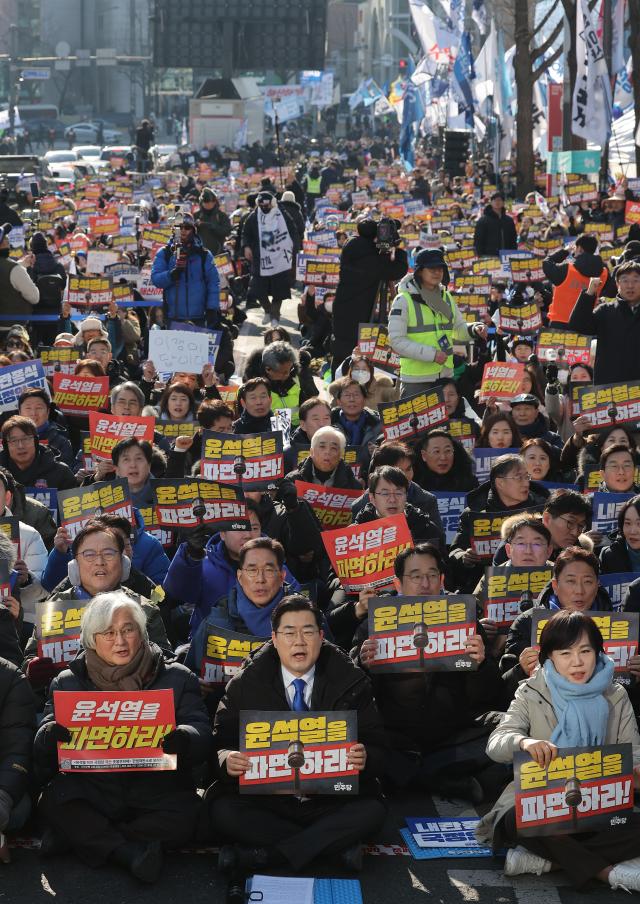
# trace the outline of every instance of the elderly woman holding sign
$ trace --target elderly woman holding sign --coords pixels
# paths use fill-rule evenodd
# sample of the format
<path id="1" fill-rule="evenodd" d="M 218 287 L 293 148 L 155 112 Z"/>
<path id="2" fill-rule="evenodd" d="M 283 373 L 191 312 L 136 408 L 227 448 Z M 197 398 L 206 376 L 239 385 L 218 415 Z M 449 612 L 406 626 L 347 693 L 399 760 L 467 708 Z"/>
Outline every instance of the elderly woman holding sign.
<path id="1" fill-rule="evenodd" d="M 46 855 L 73 849 L 82 860 L 94 868 L 109 862 L 120 865 L 140 880 L 150 882 L 158 878 L 162 863 L 162 848 L 187 843 L 194 830 L 199 801 L 190 770 L 207 759 L 212 738 L 196 677 L 180 663 L 166 663 L 159 648 L 148 640 L 144 612 L 122 592 L 98 594 L 84 611 L 81 627 L 82 654 L 53 682 L 44 718 L 35 740 L 35 765 L 41 779 L 47 782 L 41 802 L 46 827 L 41 850 Z M 157 766 L 131 767 L 137 753 L 144 749 L 144 717 L 136 707 L 149 691 L 171 690 L 175 719 L 163 714 L 158 721 L 163 731 Z M 64 692 L 85 694 L 80 731 L 71 732 L 59 720 L 70 721 L 63 714 Z M 105 739 L 112 724 L 119 738 L 128 731 L 126 746 L 102 740 L 91 743 L 92 767 L 86 772 L 72 770 L 87 749 L 82 742 L 83 733 Z M 119 703 L 120 718 L 112 700 L 92 706 L 97 691 L 120 691 L 129 695 Z M 125 766 L 113 763 L 124 756 L 128 761 Z M 94 771 L 99 758 L 107 761 L 98 765 L 103 771 Z M 164 754 L 178 755 L 173 763 Z M 57 742 L 71 746 L 57 750 Z M 144 751 L 151 762 L 152 750 Z"/>
<path id="2" fill-rule="evenodd" d="M 603 745 L 632 744 L 636 784 L 640 760 L 640 736 L 630 701 L 624 688 L 613 680 L 614 664 L 603 652 L 603 638 L 594 621 L 582 611 L 563 611 L 555 614 L 544 627 L 540 640 L 540 669 L 520 685 L 504 719 L 488 739 L 487 754 L 497 762 L 511 763 L 517 751 L 523 751 L 541 767 L 541 776 L 552 779 L 554 761 L 562 748 L 598 747 Z M 495 847 L 508 847 L 504 874 L 512 876 L 528 873 L 540 875 L 553 869 L 563 869 L 578 889 L 595 878 L 613 887 L 640 892 L 640 822 L 630 810 L 625 811 L 626 822 L 600 831 L 543 834 L 532 836 L 518 835 L 515 787 L 512 782 L 505 790 L 492 810 L 480 821 L 477 831 L 478 839 Z M 586 796 L 578 769 L 567 782 L 565 810 L 578 806 Z M 561 809 L 556 798 L 565 796 L 556 794 L 554 816 L 556 823 Z M 590 780 L 598 777 L 591 768 L 588 776 Z M 584 815 L 585 809 L 578 809 L 577 816 Z M 594 810 L 595 795 L 591 799 Z"/>

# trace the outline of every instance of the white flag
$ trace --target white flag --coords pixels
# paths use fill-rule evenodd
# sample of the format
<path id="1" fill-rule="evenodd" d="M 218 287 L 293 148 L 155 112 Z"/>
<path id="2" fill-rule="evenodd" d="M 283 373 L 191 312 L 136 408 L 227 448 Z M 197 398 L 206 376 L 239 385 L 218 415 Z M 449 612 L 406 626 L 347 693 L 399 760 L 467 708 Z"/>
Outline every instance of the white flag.
<path id="1" fill-rule="evenodd" d="M 580 0 L 576 13 L 576 55 L 577 67 L 572 109 L 572 133 L 602 147 L 611 132 L 611 90 L 606 63 L 588 7 L 588 0 Z"/>

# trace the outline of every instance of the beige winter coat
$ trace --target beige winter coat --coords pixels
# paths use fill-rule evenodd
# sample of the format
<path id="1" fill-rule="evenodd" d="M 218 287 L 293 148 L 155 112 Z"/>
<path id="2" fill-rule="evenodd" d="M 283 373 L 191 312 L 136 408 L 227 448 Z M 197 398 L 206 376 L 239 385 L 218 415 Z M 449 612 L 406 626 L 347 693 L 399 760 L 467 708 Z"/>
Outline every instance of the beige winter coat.
<path id="1" fill-rule="evenodd" d="M 550 740 L 553 731 L 558 724 L 543 669 L 539 667 L 532 677 L 520 683 L 509 709 L 501 723 L 492 733 L 487 744 L 487 754 L 494 762 L 511 763 L 521 741 L 526 738 L 541 740 Z M 613 681 L 604 696 L 609 705 L 609 715 L 605 744 L 632 743 L 634 767 L 640 764 L 640 737 L 633 709 L 626 690 Z M 510 782 L 492 809 L 480 820 L 476 832 L 478 840 L 486 845 L 492 843 L 495 827 L 515 804 L 514 782 Z"/>

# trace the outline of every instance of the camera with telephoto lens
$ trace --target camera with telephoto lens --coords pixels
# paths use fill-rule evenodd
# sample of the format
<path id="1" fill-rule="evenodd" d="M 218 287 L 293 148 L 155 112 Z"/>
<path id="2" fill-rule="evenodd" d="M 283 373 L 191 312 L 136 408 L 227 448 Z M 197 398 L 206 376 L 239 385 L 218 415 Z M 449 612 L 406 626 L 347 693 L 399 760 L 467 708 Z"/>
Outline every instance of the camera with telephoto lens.
<path id="1" fill-rule="evenodd" d="M 377 225 L 376 236 L 376 244 L 380 253 L 387 253 L 397 246 L 400 240 L 398 230 L 395 221 L 390 218 L 382 218 Z"/>

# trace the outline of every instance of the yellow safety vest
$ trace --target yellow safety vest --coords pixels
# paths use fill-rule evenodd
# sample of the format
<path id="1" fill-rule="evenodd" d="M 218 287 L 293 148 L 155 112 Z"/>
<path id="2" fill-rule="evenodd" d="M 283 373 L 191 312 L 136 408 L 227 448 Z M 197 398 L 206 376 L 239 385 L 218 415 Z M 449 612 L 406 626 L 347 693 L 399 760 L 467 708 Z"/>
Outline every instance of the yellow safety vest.
<path id="1" fill-rule="evenodd" d="M 306 190 L 307 194 L 314 195 L 320 195 L 321 187 L 321 177 L 313 178 L 308 175 L 306 177 Z"/>
<path id="2" fill-rule="evenodd" d="M 279 404 L 272 405 L 272 407 L 291 410 L 291 419 L 292 427 L 297 427 L 299 424 L 299 412 L 301 387 L 298 379 L 296 378 L 292 386 L 284 396 L 279 395 L 272 386 L 272 394 L 279 400 Z"/>
<path id="3" fill-rule="evenodd" d="M 442 350 L 438 342 L 444 335 L 452 348 L 453 340 L 454 304 L 448 290 L 443 290 L 443 298 L 450 305 L 451 315 L 447 318 L 434 311 L 427 305 L 415 300 L 408 291 L 404 290 L 400 293 L 407 301 L 407 336 L 413 341 L 438 351 Z M 434 361 L 429 362 L 405 357 L 400 357 L 400 377 L 407 376 L 415 377 L 434 378 L 440 373 L 443 368 L 453 368 L 453 355 L 452 350 L 443 366 Z"/>

